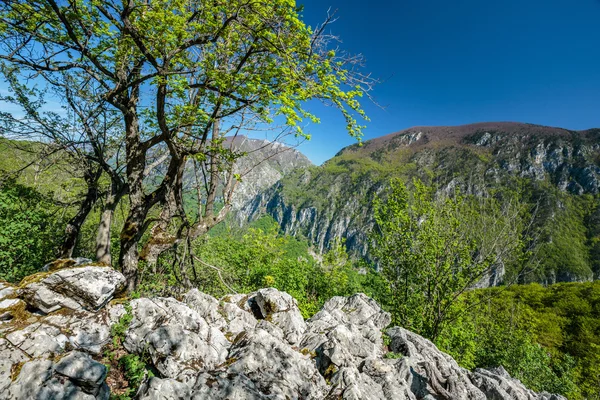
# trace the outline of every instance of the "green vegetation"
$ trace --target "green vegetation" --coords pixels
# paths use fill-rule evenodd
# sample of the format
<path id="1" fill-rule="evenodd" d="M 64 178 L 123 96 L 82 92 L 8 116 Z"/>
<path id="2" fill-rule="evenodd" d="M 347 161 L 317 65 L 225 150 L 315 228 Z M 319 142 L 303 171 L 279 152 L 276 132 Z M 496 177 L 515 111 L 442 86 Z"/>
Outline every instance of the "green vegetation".
<path id="1" fill-rule="evenodd" d="M 350 261 L 344 249 L 343 243 L 338 243 L 318 261 L 312 256 L 308 243 L 303 240 L 280 234 L 276 222 L 270 217 L 265 217 L 242 229 L 233 229 L 223 225 L 216 232 L 197 241 L 194 245 L 195 262 L 187 272 L 193 286 L 206 293 L 219 297 L 235 292 L 246 293 L 265 287 L 273 287 L 291 294 L 297 301 L 304 317 L 308 318 L 318 310 L 327 299 L 339 295 L 350 295 L 364 290 L 365 283 L 378 279 L 374 272 L 360 274 Z M 172 259 L 167 256 L 159 263 L 162 267 L 160 274 L 145 274 L 139 288 L 143 294 L 176 294 L 181 286 L 179 270 L 172 268 Z"/>
<path id="2" fill-rule="evenodd" d="M 0 187 L 0 250 L 0 279 L 13 282 L 19 282 L 23 277 L 37 272 L 48 261 L 52 259 L 60 242 L 61 232 L 64 228 L 64 219 L 61 208 L 45 196 L 34 189 L 20 184 L 12 180 L 7 180 Z"/>
<path id="3" fill-rule="evenodd" d="M 375 228 L 372 235 L 374 243 L 372 254 L 376 259 L 382 274 L 389 284 L 389 295 L 385 302 L 393 314 L 395 323 L 435 340 L 453 317 L 454 304 L 459 296 L 488 275 L 502 262 L 509 269 L 511 264 L 521 260 L 524 254 L 520 231 L 523 224 L 520 220 L 520 211 L 504 200 L 505 204 L 493 199 L 470 198 L 456 194 L 451 197 L 439 195 L 416 179 L 411 193 L 400 180 L 392 180 L 390 190 L 385 200 L 375 199 Z"/>
<path id="4" fill-rule="evenodd" d="M 465 368 L 503 366 L 512 376 L 521 380 L 532 389 L 564 394 L 570 399 L 600 399 L 600 282 L 558 284 L 546 287 L 537 284 L 517 285 L 506 288 L 492 288 L 467 292 L 456 306 L 461 312 L 437 341 L 439 347 L 453 356 Z"/>

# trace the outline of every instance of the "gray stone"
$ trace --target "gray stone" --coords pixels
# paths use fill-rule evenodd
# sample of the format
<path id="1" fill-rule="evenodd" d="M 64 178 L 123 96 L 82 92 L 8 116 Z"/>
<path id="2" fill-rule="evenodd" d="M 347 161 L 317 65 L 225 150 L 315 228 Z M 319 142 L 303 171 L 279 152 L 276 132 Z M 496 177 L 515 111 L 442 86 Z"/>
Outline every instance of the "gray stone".
<path id="1" fill-rule="evenodd" d="M 41 395 L 43 384 L 51 378 L 52 374 L 52 369 L 53 363 L 49 360 L 35 360 L 24 363 L 17 378 L 9 388 L 6 398 L 12 400 L 19 400 L 44 399 Z"/>
<path id="2" fill-rule="evenodd" d="M 327 386 L 323 378 L 319 373 L 309 355 L 304 355 L 297 351 L 293 350 L 287 342 L 279 340 L 263 329 L 257 328 L 240 335 L 236 340 L 229 353 L 227 362 L 220 368 L 207 374 L 200 375 L 195 388 L 195 393 L 203 394 L 197 398 L 207 399 L 211 398 L 218 399 L 320 399 L 324 398 L 327 391 Z M 236 393 L 236 397 L 227 397 L 230 392 Z M 241 384 L 238 386 L 234 385 L 234 381 Z"/>
<path id="3" fill-rule="evenodd" d="M 156 377 L 152 377 L 144 383 L 140 389 L 137 399 L 140 400 L 186 400 L 191 398 L 191 391 L 189 386 L 173 379 L 161 379 Z"/>
<path id="4" fill-rule="evenodd" d="M 5 339 L 0 338 L 0 396 L 7 389 L 12 382 L 11 372 L 13 367 L 17 364 L 29 360 L 29 357 L 22 351 L 11 344 Z"/>
<path id="5" fill-rule="evenodd" d="M 54 376 L 43 384 L 36 396 L 36 399 L 45 400 L 49 399 L 56 400 L 96 400 L 96 396 L 85 392 L 83 390 L 68 379 Z"/>
<path id="6" fill-rule="evenodd" d="M 425 397 L 429 395 L 435 398 L 439 397 L 456 399 L 483 400 L 487 397 L 471 382 L 468 371 L 460 367 L 452 357 L 438 350 L 432 342 L 414 333 L 399 327 L 395 327 L 386 331 L 391 340 L 390 351 L 403 355 L 410 360 L 411 366 L 412 380 L 419 384 L 413 384 L 413 392 L 418 396 Z"/>
<path id="7" fill-rule="evenodd" d="M 66 343 L 68 342 L 68 338 L 64 335 L 58 327 L 38 322 L 27 326 L 21 330 L 13 331 L 5 337 L 13 346 L 17 347 L 25 353 L 32 357 L 36 358 L 40 357 L 47 358 L 64 352 Z"/>
<path id="8" fill-rule="evenodd" d="M 22 300 L 15 298 L 5 299 L 0 302 L 0 321 L 6 321 L 10 320 L 14 318 L 14 310 L 20 308 L 25 308 L 25 304 Z"/>
<path id="9" fill-rule="evenodd" d="M 357 294 L 350 297 L 335 297 L 329 300 L 317 314 L 307 321 L 307 328 L 299 347 L 316 352 L 317 356 L 317 366 L 324 375 L 327 370 L 336 369 L 343 367 L 358 366 L 362 360 L 371 357 L 382 357 L 384 352 L 381 329 L 389 324 L 391 319 L 389 314 L 383 311 L 375 301 L 363 294 Z"/>
<path id="10" fill-rule="evenodd" d="M 55 372 L 71 379 L 86 392 L 95 395 L 97 394 L 106 377 L 108 371 L 105 365 L 95 361 L 84 353 L 78 351 L 74 351 L 61 359 L 54 367 Z"/>
<path id="11" fill-rule="evenodd" d="M 214 327 L 221 329 L 225 328 L 227 323 L 220 310 L 220 305 L 217 299 L 207 294 L 202 293 L 197 289 L 193 289 L 184 295 L 183 302 L 205 319 L 207 323 Z"/>
<path id="12" fill-rule="evenodd" d="M 47 314 L 64 307 L 74 310 L 82 310 L 97 311 L 107 303 L 113 296 L 124 288 L 125 278 L 121 273 L 109 267 L 99 266 L 86 266 L 77 268 L 57 270 L 38 282 L 30 283 L 18 291 L 19 296 L 32 306 Z"/>
<path id="13" fill-rule="evenodd" d="M 225 360 L 230 343 L 217 328 L 211 328 L 199 314 L 182 303 L 173 299 L 165 298 L 137 299 L 131 302 L 133 319 L 127 331 L 124 346 L 128 351 L 138 353 L 146 353 L 150 355 L 155 366 L 165 377 L 186 380 L 197 375 L 199 372 L 211 369 Z"/>
<path id="14" fill-rule="evenodd" d="M 5 283 L 0 282 L 0 299 L 3 299 L 11 297 L 16 293 L 15 288 Z"/>
<path id="15" fill-rule="evenodd" d="M 263 318 L 282 329 L 286 339 L 290 344 L 295 345 L 299 343 L 306 329 L 306 325 L 297 304 L 297 301 L 291 296 L 274 288 L 260 289 L 256 294 L 255 301 L 259 308 Z"/>
<path id="16" fill-rule="evenodd" d="M 242 295 L 238 295 L 234 296 L 227 296 L 222 299 L 219 308 L 220 314 L 224 317 L 226 325 L 224 326 L 222 330 L 228 338 L 233 339 L 240 333 L 255 327 L 257 323 L 257 320 L 251 310 L 248 296 Z"/>
<path id="17" fill-rule="evenodd" d="M 232 375 L 226 372 L 214 372 L 210 373 L 203 373 L 198 376 L 192 400 L 270 400 L 284 398 L 265 394 L 260 391 L 252 380 L 243 374 L 238 374 Z M 299 397 L 292 397 L 295 399 Z"/>
<path id="18" fill-rule="evenodd" d="M 125 311 L 123 305 L 115 305 L 102 310 L 97 313 L 82 311 L 66 313 L 53 314 L 45 317 L 43 321 L 48 324 L 62 328 L 63 333 L 67 337 L 72 348 L 94 354 L 101 354 L 104 346 L 109 343 L 111 339 L 110 330 L 111 326 L 118 322 L 119 318 Z"/>

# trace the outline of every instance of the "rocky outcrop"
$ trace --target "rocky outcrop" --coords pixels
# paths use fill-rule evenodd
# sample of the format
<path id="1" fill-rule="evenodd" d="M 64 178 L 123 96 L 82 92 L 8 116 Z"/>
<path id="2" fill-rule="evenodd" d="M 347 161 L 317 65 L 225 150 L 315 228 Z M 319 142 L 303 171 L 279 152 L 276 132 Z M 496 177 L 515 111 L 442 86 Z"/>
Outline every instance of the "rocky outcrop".
<path id="1" fill-rule="evenodd" d="M 18 292 L 19 296 L 32 306 L 47 314 L 62 308 L 67 308 L 73 310 L 83 310 L 96 311 L 106 304 L 114 295 L 123 289 L 125 282 L 124 276 L 109 267 L 91 265 L 70 269 L 64 269 L 51 273 L 47 276 L 23 286 Z"/>
<path id="2" fill-rule="evenodd" d="M 146 374 L 135 397 L 143 400 L 188 399 L 205 400 L 246 399 L 250 400 L 323 399 L 383 400 L 388 399 L 436 399 L 563 400 L 560 396 L 534 393 L 501 369 L 468 371 L 462 368 L 449 356 L 439 351 L 433 343 L 400 327 L 386 329 L 392 319 L 374 300 L 363 294 L 331 298 L 319 312 L 307 321 L 302 319 L 297 302 L 288 294 L 269 287 L 247 295 L 230 295 L 218 300 L 195 289 L 185 294 L 180 301 L 172 298 L 144 298 L 106 302 L 113 290 L 103 291 L 97 287 L 119 287 L 106 282 L 121 282 L 117 271 L 90 270 L 80 267 L 50 272 L 37 282 L 46 282 L 36 286 L 25 282 L 26 291 L 3 284 L 10 299 L 21 303 L 10 319 L 0 322 L 0 399 L 108 399 L 114 379 L 104 364 L 129 353 L 138 355 L 149 363 L 155 375 Z M 48 302 L 40 303 L 34 289 L 60 290 L 62 308 L 56 311 L 41 312 L 38 305 L 47 306 Z M 59 278 L 52 275 L 63 277 L 69 290 L 54 284 Z M 77 283 L 68 279 L 74 275 L 82 279 Z M 70 308 L 70 304 L 79 304 L 80 308 Z"/>

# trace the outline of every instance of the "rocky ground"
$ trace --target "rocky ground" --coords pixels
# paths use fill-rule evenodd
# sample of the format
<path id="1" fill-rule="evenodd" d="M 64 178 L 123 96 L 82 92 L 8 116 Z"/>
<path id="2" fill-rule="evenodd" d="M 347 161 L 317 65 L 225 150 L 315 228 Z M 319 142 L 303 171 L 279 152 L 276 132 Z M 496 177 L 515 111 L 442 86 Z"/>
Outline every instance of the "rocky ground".
<path id="1" fill-rule="evenodd" d="M 118 298 L 126 279 L 118 272 L 108 267 L 72 262 L 54 264 L 46 271 L 28 278 L 17 287 L 0 282 L 0 399 L 107 399 L 123 389 L 116 369 L 105 366 L 106 361 L 128 354 L 137 354 L 147 359 L 155 373 L 143 380 L 136 397 L 140 399 L 226 399 L 230 400 L 305 399 L 519 399 L 564 399 L 560 396 L 532 392 L 502 369 L 468 371 L 462 368 L 449 356 L 441 352 L 429 341 L 400 327 L 387 328 L 391 319 L 376 302 L 363 294 L 331 298 L 312 319 L 304 321 L 294 299 L 286 293 L 270 288 L 246 295 L 238 294 L 227 296 L 219 300 L 193 289 L 181 298 Z"/>

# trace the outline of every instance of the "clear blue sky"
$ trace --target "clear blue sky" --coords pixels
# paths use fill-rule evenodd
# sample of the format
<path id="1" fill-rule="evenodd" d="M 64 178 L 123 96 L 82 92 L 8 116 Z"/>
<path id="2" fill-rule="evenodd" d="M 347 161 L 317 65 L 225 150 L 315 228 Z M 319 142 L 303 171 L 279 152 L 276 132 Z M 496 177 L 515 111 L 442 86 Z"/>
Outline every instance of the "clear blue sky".
<path id="1" fill-rule="evenodd" d="M 600 128 L 600 0 L 498 0 L 494 2 L 482 0 L 414 0 L 410 1 L 374 0 L 298 0 L 298 4 L 305 4 L 304 19 L 311 26 L 324 19 L 328 8 L 337 11 L 338 19 L 329 30 L 341 37 L 343 49 L 364 55 L 367 60 L 367 69 L 384 81 L 374 91 L 377 101 L 386 107 L 383 111 L 368 103 L 364 105 L 372 120 L 365 132 L 365 140 L 417 125 L 453 125 L 486 121 L 519 121 L 575 129 Z M 319 164 L 331 157 L 344 146 L 354 142 L 345 132 L 342 118 L 331 108 L 319 108 L 322 124 L 308 128 L 313 136 L 312 141 L 299 147 L 314 162 Z"/>

